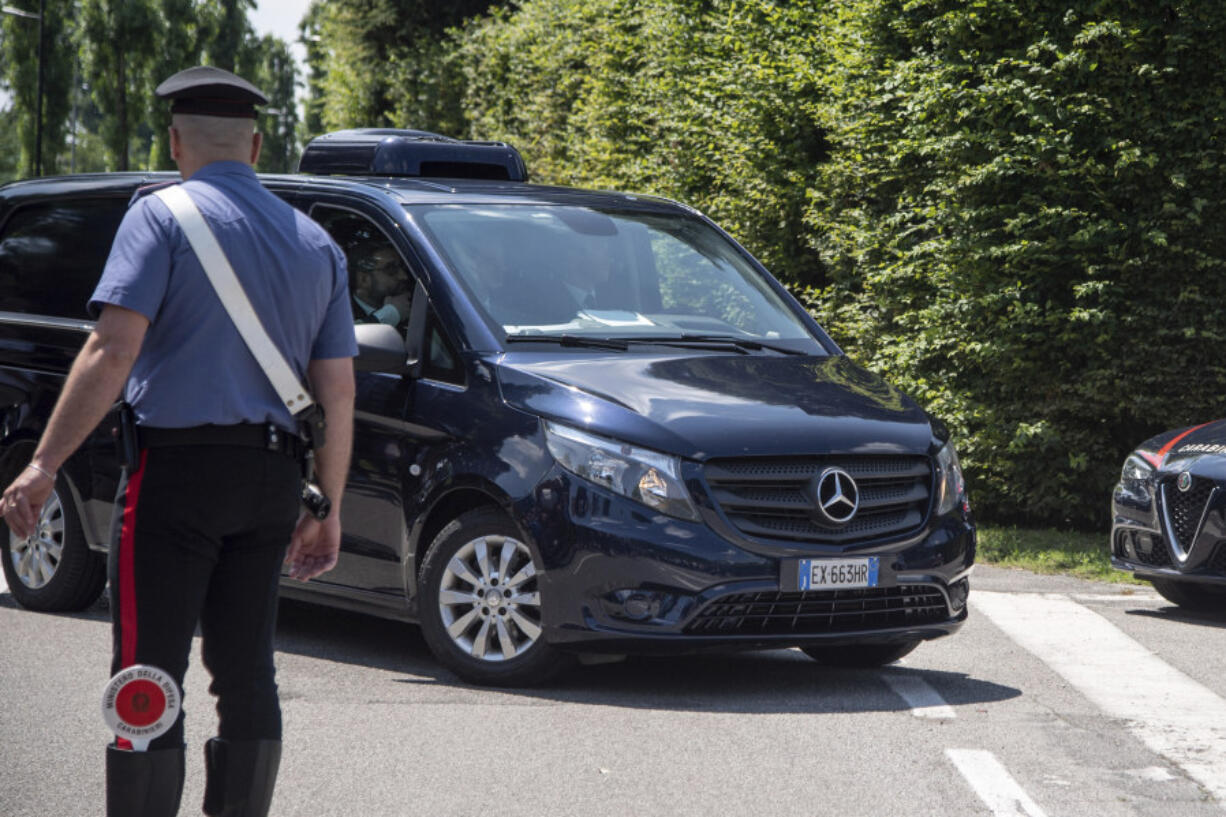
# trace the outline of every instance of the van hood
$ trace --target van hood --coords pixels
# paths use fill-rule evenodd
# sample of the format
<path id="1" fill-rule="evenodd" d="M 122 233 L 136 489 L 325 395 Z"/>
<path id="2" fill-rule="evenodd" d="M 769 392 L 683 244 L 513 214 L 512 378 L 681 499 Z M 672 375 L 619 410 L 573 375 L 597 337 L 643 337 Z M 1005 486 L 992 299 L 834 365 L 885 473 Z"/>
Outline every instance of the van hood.
<path id="1" fill-rule="evenodd" d="M 500 357 L 496 367 L 504 401 L 514 408 L 598 434 L 693 459 L 735 456 L 810 455 L 833 453 L 924 454 L 948 436 L 944 428 L 901 392 L 841 355 L 828 357 L 712 354 L 698 356 L 687 350 L 685 355 L 593 352 L 564 355 L 517 352 Z"/>

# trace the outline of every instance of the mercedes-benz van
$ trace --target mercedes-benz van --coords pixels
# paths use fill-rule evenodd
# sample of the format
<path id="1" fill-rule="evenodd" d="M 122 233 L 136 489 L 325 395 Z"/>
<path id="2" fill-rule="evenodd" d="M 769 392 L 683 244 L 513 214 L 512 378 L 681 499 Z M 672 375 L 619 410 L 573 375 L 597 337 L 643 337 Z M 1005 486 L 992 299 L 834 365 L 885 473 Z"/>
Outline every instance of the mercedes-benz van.
<path id="1" fill-rule="evenodd" d="M 944 426 L 883 380 L 852 362 L 795 299 L 739 244 L 696 210 L 655 197 L 529 185 L 519 153 L 503 143 L 459 142 L 420 132 L 363 130 L 327 135 L 307 147 L 298 174 L 261 177 L 266 187 L 325 226 L 348 256 L 360 348 L 355 447 L 343 515 L 343 552 L 336 570 L 306 584 L 284 580 L 283 595 L 418 623 L 441 663 L 469 681 L 497 684 L 539 683 L 580 654 L 795 647 L 830 665 L 875 665 L 893 661 L 926 640 L 955 632 L 965 619 L 976 535 L 957 458 Z M 128 173 L 39 179 L 0 186 L 0 477 L 7 481 L 28 460 L 74 355 L 91 327 L 84 310 L 126 205 L 142 186 L 174 176 Z M 105 584 L 104 555 L 118 473 L 107 421 L 64 468 L 32 538 L 0 537 L 6 580 L 15 599 L 31 609 L 71 609 L 91 605 Z"/>

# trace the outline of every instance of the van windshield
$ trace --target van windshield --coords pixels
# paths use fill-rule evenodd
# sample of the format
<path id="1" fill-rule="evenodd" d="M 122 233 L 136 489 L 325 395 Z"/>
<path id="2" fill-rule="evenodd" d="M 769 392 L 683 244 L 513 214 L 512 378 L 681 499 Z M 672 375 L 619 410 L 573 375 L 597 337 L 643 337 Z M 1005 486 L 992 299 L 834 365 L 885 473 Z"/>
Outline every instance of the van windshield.
<path id="1" fill-rule="evenodd" d="M 711 336 L 758 340 L 814 340 L 812 335 L 784 301 L 724 237 L 697 218 L 675 213 L 600 211 L 575 205 L 468 205 L 414 205 L 409 208 L 476 301 L 510 338 L 549 335 L 631 338 Z"/>

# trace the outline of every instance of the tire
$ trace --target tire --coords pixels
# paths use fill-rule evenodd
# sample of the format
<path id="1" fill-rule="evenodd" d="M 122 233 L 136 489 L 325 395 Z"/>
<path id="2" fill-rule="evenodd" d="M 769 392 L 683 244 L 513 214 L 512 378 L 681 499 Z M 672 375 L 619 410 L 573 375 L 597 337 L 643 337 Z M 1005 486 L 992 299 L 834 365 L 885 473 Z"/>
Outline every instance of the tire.
<path id="1" fill-rule="evenodd" d="M 495 508 L 482 508 L 467 512 L 450 523 L 434 538 L 424 561 L 421 578 L 420 619 L 424 637 L 439 663 L 461 678 L 477 685 L 504 686 L 529 686 L 546 682 L 573 662 L 573 657 L 545 643 L 541 622 L 540 563 L 509 518 Z"/>
<path id="2" fill-rule="evenodd" d="M 897 643 L 875 644 L 862 644 L 801 647 L 802 651 L 811 658 L 824 665 L 835 667 L 866 668 L 884 666 L 900 659 L 913 651 L 919 645 L 920 641 L 906 641 Z"/>
<path id="3" fill-rule="evenodd" d="M 1164 579 L 1151 579 L 1152 584 L 1159 594 L 1169 601 L 1183 609 L 1200 613 L 1209 613 L 1226 614 L 1226 587 L 1195 582 Z"/>
<path id="4" fill-rule="evenodd" d="M 50 612 L 80 611 L 90 606 L 98 599 L 107 581 L 106 555 L 88 549 L 78 514 L 63 476 L 57 476 L 55 487 L 41 510 L 36 532 L 27 540 L 19 540 L 6 525 L 0 526 L 0 551 L 5 579 L 10 592 L 20 605 L 31 610 Z"/>

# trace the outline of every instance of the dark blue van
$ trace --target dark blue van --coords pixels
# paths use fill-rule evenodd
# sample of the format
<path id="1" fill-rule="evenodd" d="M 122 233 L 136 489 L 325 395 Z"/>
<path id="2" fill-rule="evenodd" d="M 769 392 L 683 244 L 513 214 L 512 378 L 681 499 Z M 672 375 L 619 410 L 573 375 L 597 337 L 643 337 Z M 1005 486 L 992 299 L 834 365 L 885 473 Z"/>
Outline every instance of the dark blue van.
<path id="1" fill-rule="evenodd" d="M 283 595 L 419 623 L 439 662 L 469 681 L 493 684 L 539 683 L 580 654 L 797 647 L 824 664 L 871 666 L 896 660 L 924 640 L 952 633 L 964 622 L 976 536 L 956 455 L 944 427 L 897 390 L 852 362 L 777 281 L 727 234 L 691 208 L 654 197 L 527 185 L 520 155 L 504 144 L 460 142 L 413 131 L 350 131 L 319 138 L 305 152 L 300 174 L 261 177 L 267 187 L 326 226 L 348 256 L 360 348 L 355 447 L 343 518 L 343 553 L 337 569 L 308 584 L 284 581 Z M 21 182 L 0 187 L 0 478 L 7 480 L 27 460 L 76 350 L 90 329 L 84 308 L 130 195 L 157 174 L 103 174 Z M 117 473 L 106 421 L 62 472 L 37 534 L 26 541 L 0 535 L 6 581 L 18 602 L 35 609 L 72 609 L 92 604 L 105 584 L 104 555 Z"/>

